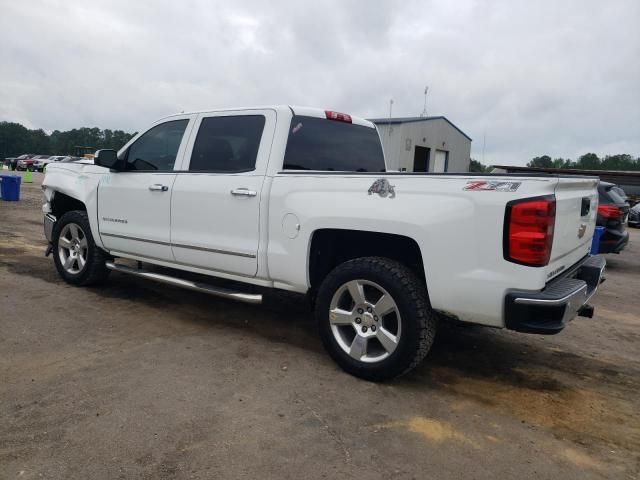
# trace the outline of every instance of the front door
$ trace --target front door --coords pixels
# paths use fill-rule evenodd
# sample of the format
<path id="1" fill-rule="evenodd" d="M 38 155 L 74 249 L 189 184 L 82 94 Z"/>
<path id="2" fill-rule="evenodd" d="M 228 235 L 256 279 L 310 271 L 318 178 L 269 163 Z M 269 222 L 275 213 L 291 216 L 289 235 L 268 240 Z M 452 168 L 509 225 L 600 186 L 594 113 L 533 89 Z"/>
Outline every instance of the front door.
<path id="1" fill-rule="evenodd" d="M 172 190 L 176 177 L 174 167 L 185 147 L 184 137 L 189 123 L 189 117 L 183 117 L 156 125 L 135 140 L 120 156 L 123 167 L 122 171 L 111 172 L 102 176 L 98 189 L 98 220 L 100 236 L 105 247 L 110 251 L 172 262 L 173 258 L 170 242 L 170 206 Z"/>
<path id="2" fill-rule="evenodd" d="M 245 276 L 255 276 L 257 272 L 257 259 L 260 235 L 260 201 L 275 123 L 275 112 L 270 110 L 243 110 L 245 111 L 204 114 L 197 121 L 185 158 L 185 172 L 178 174 L 174 186 L 171 207 L 171 242 L 175 259 L 177 263 L 215 271 Z"/>

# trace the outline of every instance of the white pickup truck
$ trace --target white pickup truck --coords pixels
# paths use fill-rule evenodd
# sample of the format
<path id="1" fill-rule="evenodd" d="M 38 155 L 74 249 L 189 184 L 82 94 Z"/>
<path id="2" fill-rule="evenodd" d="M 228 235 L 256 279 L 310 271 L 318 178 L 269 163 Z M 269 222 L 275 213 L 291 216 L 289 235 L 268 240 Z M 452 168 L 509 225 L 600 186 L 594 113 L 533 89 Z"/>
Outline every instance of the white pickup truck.
<path id="1" fill-rule="evenodd" d="M 313 302 L 322 341 L 332 358 L 346 371 L 369 380 L 386 380 L 411 370 L 427 355 L 440 318 L 532 333 L 558 333 L 575 315 L 592 316 L 593 308 L 587 303 L 603 279 L 604 259 L 589 256 L 597 209 L 597 178 L 553 175 L 424 174 L 387 171 L 378 132 L 371 122 L 345 114 L 318 109 L 278 106 L 180 114 L 161 119 L 118 151 L 98 150 L 94 165 L 66 163 L 49 165 L 44 181 L 44 230 L 60 276 L 73 285 L 99 284 L 114 270 L 242 301 L 260 303 L 264 289 L 273 288 L 308 294 Z M 244 283 L 246 288 L 220 288 L 211 276 Z"/>

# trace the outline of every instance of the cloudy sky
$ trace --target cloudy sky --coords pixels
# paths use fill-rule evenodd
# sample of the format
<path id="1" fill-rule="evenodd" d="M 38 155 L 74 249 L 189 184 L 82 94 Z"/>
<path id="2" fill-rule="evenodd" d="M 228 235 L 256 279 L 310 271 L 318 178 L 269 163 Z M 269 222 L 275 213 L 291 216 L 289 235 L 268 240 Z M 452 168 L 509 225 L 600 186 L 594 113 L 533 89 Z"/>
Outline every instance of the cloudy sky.
<path id="1" fill-rule="evenodd" d="M 588 151 L 640 155 L 640 0 L 584 1 L 363 1 L 212 1 L 88 0 L 76 1 L 0 0 L 0 119 L 49 130 L 88 126 L 134 131 L 169 113 L 210 108 L 282 103 L 325 107 L 365 117 L 387 116 L 389 99 L 394 99 L 393 116 L 417 116 L 422 112 L 424 86 L 429 85 L 428 114 L 446 116 L 473 138 L 472 156 L 481 160 L 484 152 L 484 162 L 522 164 L 539 154 L 574 158 Z"/>

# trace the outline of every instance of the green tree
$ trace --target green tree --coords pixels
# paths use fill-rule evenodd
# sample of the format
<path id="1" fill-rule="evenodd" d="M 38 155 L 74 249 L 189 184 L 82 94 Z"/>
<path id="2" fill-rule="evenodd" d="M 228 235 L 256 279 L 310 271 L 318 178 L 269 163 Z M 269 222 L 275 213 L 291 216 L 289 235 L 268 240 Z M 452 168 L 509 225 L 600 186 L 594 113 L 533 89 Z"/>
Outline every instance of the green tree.
<path id="1" fill-rule="evenodd" d="M 487 172 L 491 169 L 480 162 L 472 158 L 470 160 L 469 171 L 472 172 Z"/>
<path id="2" fill-rule="evenodd" d="M 534 157 L 527 165 L 528 167 L 545 168 L 554 168 L 553 161 L 549 155 L 545 155 L 538 157 Z"/>
<path id="3" fill-rule="evenodd" d="M 609 155 L 605 156 L 601 163 L 603 169 L 612 170 L 620 170 L 635 171 L 640 170 L 640 164 L 638 159 L 634 159 L 631 155 L 625 154 L 619 154 L 615 155 Z"/>
<path id="4" fill-rule="evenodd" d="M 579 158 L 577 162 L 576 167 L 580 169 L 601 169 L 601 162 L 598 156 L 594 153 L 588 153 L 583 155 Z"/>
<path id="5" fill-rule="evenodd" d="M 128 133 L 121 130 L 112 131 L 108 129 L 102 130 L 96 127 L 84 127 L 67 131 L 54 130 L 49 136 L 43 129 L 30 130 L 18 123 L 8 122 L 0 122 L 0 160 L 9 157 L 13 157 L 25 154 L 74 155 L 75 146 L 88 146 L 97 149 L 106 148 L 119 149 L 129 141 L 135 134 Z"/>

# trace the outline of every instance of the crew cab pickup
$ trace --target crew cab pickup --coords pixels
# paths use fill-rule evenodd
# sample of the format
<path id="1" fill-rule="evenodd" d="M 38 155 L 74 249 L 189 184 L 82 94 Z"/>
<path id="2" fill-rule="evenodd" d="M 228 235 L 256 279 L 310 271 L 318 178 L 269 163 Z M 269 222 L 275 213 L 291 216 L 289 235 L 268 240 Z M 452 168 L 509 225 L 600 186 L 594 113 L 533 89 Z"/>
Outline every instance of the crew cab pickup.
<path id="1" fill-rule="evenodd" d="M 44 228 L 58 272 L 65 281 L 79 286 L 100 283 L 113 270 L 241 301 L 259 303 L 266 289 L 280 289 L 310 295 L 322 340 L 329 354 L 345 371 L 370 380 L 385 380 L 412 370 L 428 353 L 440 318 L 532 333 L 555 334 L 577 315 L 591 316 L 594 310 L 587 303 L 603 279 L 605 260 L 589 255 L 598 206 L 597 178 L 540 174 L 508 175 L 458 173 L 430 174 L 387 171 L 379 134 L 372 123 L 354 116 L 320 109 L 279 106 L 178 114 L 160 120 L 134 138 L 119 151 L 99 150 L 94 165 L 67 163 L 50 164 L 44 180 Z M 220 287 L 212 277 L 233 280 L 234 288 Z"/>

